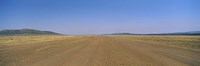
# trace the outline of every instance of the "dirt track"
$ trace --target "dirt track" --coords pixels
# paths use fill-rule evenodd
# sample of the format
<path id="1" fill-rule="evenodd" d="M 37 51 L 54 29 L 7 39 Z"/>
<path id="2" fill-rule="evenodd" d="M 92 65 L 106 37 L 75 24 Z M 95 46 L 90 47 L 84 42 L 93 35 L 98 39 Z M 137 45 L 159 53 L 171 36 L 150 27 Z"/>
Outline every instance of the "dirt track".
<path id="1" fill-rule="evenodd" d="M 158 45 L 146 42 L 128 39 L 121 39 L 120 37 L 100 36 L 87 36 L 85 37 L 73 39 L 65 39 L 53 41 L 43 42 L 28 44 L 17 45 L 5 47 L 2 47 L 0 51 L 1 53 L 0 58 L 3 59 L 0 64 L 3 66 L 199 66 L 200 64 L 200 52 L 198 51 L 194 51 L 177 48 L 170 47 Z"/>

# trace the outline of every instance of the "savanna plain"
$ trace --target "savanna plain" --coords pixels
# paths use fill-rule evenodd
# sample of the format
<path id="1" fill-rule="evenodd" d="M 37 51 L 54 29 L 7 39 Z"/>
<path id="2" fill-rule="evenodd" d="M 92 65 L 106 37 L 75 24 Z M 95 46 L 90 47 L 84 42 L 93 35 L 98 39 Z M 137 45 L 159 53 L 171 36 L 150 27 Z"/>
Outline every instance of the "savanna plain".
<path id="1" fill-rule="evenodd" d="M 200 66 L 200 36 L 168 35 L 93 35 L 83 36 L 55 35 L 38 35 L 36 36 L 0 36 L 0 66 Z"/>

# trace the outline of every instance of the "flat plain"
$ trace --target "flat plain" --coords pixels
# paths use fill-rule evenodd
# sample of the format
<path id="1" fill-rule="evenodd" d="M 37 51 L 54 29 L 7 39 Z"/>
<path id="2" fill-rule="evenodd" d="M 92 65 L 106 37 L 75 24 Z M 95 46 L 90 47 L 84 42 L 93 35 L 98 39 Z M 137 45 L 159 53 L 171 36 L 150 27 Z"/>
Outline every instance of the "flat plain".
<path id="1" fill-rule="evenodd" d="M 0 36 L 0 66 L 200 66 L 200 36 L 196 36 L 166 35 L 120 35 L 122 36 L 116 35 L 102 35 L 80 36 L 61 36 L 47 35 L 45 36 Z"/>

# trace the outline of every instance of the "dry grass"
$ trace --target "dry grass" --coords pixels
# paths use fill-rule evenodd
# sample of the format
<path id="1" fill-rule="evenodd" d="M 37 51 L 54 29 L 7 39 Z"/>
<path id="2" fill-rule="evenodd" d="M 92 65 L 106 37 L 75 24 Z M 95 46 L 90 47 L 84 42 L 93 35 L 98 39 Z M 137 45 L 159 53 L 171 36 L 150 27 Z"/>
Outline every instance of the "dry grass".
<path id="1" fill-rule="evenodd" d="M 0 36 L 0 45 L 5 45 L 9 46 L 10 45 L 25 44 L 32 43 L 41 42 L 50 41 L 63 39 L 68 38 L 74 37 L 75 36 L 70 36 L 56 35 L 40 35 L 36 36 Z"/>
<path id="2" fill-rule="evenodd" d="M 195 50 L 200 50 L 200 36 L 177 36 L 173 35 L 169 36 L 157 35 L 158 36 L 153 35 L 155 36 L 146 35 L 142 35 L 140 36 L 137 35 L 133 36 L 123 36 L 122 38 L 133 40 L 138 40 L 147 42 L 151 43 L 156 44 L 167 46 L 182 48 L 186 49 Z"/>

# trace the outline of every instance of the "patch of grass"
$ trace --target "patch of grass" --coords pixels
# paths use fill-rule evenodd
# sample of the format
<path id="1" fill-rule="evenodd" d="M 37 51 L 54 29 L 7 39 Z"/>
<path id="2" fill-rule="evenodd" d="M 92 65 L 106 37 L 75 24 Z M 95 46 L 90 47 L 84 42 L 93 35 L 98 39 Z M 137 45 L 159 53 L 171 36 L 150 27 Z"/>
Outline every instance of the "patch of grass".
<path id="1" fill-rule="evenodd" d="M 156 36 L 144 35 L 139 36 L 135 35 L 136 36 L 123 36 L 125 37 L 132 40 L 139 40 L 149 42 L 156 44 L 167 46 L 174 47 L 182 48 L 187 49 L 196 50 L 200 50 L 200 36 L 177 36 L 173 35 L 169 36 L 160 35 Z"/>
<path id="2" fill-rule="evenodd" d="M 63 36 L 57 35 L 39 35 L 37 36 L 0 36 L 0 45 L 10 45 L 23 44 L 32 43 L 39 42 L 50 41 L 63 39 L 67 38 L 71 38 L 75 36 L 65 36 L 61 35 Z"/>

